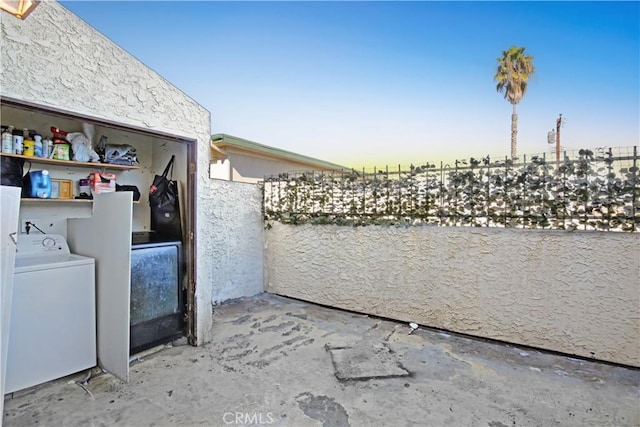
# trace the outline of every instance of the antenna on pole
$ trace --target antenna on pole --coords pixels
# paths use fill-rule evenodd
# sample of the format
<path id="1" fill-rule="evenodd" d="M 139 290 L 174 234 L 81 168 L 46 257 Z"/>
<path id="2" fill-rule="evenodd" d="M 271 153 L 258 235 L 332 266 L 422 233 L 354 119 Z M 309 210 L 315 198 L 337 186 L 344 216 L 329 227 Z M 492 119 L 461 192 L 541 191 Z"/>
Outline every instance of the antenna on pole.
<path id="1" fill-rule="evenodd" d="M 556 121 L 556 161 L 559 161 L 560 155 L 560 133 L 561 125 L 563 124 L 562 115 L 563 114 L 559 114 L 559 116 L 557 120 Z"/>

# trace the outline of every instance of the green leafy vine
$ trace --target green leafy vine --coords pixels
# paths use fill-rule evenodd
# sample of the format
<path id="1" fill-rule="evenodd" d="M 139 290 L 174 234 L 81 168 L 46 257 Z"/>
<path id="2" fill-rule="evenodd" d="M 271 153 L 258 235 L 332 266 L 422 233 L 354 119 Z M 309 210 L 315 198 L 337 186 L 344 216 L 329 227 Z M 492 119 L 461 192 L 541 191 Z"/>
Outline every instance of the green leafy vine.
<path id="1" fill-rule="evenodd" d="M 354 226 L 379 225 L 423 225 L 526 228 L 530 229 L 589 230 L 639 232 L 640 223 L 640 186 L 637 147 L 633 147 L 633 155 L 613 155 L 613 150 L 580 150 L 574 158 L 566 157 L 558 162 L 537 156 L 518 164 L 508 159 L 494 161 L 489 158 L 461 160 L 449 165 L 425 164 L 404 169 L 376 168 L 373 172 L 357 171 L 306 172 L 268 177 L 264 182 L 264 217 L 268 229 L 272 220 L 287 224 L 330 224 Z"/>

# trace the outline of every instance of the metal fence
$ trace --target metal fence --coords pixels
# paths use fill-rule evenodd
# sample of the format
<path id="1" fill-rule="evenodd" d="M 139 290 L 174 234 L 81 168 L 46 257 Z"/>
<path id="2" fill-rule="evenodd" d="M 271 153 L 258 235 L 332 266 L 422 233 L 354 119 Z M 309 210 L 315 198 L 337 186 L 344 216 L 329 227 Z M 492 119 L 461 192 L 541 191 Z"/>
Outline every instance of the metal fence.
<path id="1" fill-rule="evenodd" d="M 640 184 L 637 146 L 565 152 L 559 161 L 544 154 L 516 159 L 472 158 L 439 165 L 427 163 L 416 166 L 315 172 L 299 172 L 267 177 L 264 182 L 264 219 L 291 223 L 329 223 L 349 225 L 388 224 L 431 224 L 448 226 L 503 227 L 557 229 L 575 229 L 637 232 L 640 224 Z"/>

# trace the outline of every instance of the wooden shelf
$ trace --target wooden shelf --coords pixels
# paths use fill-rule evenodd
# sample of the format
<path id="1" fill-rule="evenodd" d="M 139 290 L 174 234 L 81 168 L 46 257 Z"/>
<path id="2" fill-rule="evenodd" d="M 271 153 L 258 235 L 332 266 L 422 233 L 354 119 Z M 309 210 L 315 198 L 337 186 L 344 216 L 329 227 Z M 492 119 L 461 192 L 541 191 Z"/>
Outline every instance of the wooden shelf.
<path id="1" fill-rule="evenodd" d="M 21 202 L 34 203 L 93 203 L 93 199 L 63 199 L 57 198 L 59 199 L 43 198 L 21 198 Z M 133 201 L 133 204 L 139 204 L 141 201 Z"/>
<path id="2" fill-rule="evenodd" d="M 54 203 L 58 202 L 59 203 L 91 203 L 94 201 L 90 199 L 63 199 L 57 198 L 59 199 L 45 198 L 21 198 L 21 202 L 34 203 Z"/>
<path id="3" fill-rule="evenodd" d="M 35 163 L 56 165 L 72 167 L 78 167 L 99 169 L 120 170 L 131 170 L 138 169 L 141 167 L 134 164 L 134 166 L 103 163 L 80 162 L 74 161 L 61 160 L 46 158 L 5 153 L 0 153 L 0 156 L 18 158 L 26 160 Z"/>

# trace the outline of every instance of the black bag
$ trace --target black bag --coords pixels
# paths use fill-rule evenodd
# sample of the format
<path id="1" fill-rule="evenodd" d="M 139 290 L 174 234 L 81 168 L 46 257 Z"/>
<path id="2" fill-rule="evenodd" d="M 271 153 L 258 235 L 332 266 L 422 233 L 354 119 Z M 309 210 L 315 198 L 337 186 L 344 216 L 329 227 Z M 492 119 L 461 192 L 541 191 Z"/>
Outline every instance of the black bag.
<path id="1" fill-rule="evenodd" d="M 116 192 L 127 191 L 133 192 L 133 201 L 139 201 L 139 200 L 141 196 L 140 192 L 137 186 L 133 185 L 118 185 L 116 182 Z"/>
<path id="2" fill-rule="evenodd" d="M 180 208 L 178 194 L 178 182 L 166 177 L 171 169 L 171 178 L 173 173 L 173 165 L 175 156 L 172 156 L 162 175 L 156 175 L 149 191 L 149 201 L 151 209 L 151 229 L 155 231 L 159 236 L 182 241 L 182 232 L 180 214 Z"/>
<path id="3" fill-rule="evenodd" d="M 0 175 L 0 183 L 1 185 L 17 187 L 23 187 L 23 178 L 24 174 L 23 169 L 25 161 L 24 159 L 15 157 L 2 156 L 0 159 L 1 164 Z"/>

